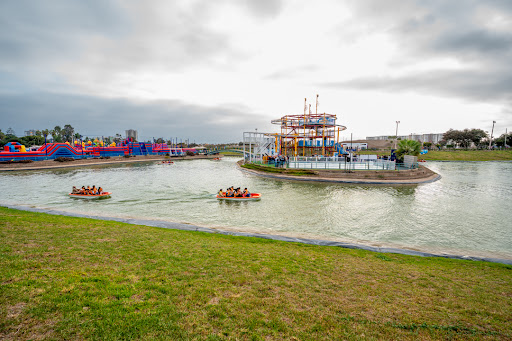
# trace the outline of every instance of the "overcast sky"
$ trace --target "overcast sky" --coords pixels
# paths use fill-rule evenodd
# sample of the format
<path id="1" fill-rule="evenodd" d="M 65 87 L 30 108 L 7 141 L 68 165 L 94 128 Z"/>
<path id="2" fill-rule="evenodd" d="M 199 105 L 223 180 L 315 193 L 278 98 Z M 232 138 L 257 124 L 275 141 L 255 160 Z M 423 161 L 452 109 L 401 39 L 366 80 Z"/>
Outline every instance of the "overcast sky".
<path id="1" fill-rule="evenodd" d="M 411 0 L 280 1 L 262 0 L 173 1 L 57 0 L 47 1 L 1 0 L 0 5 L 0 129 L 5 132 L 11 126 L 19 136 L 24 130 L 49 128 L 70 124 L 83 135 L 109 136 L 132 128 L 138 130 L 140 139 L 177 137 L 198 142 L 218 142 L 241 141 L 243 131 L 278 131 L 269 121 L 287 114 L 302 114 L 305 97 L 314 106 L 315 94 L 320 94 L 319 111 L 336 114 L 340 123 L 348 127 L 342 136 L 358 138 L 375 135 L 395 135 L 395 121 L 400 120 L 399 134 L 443 132 L 449 129 L 480 128 L 489 131 L 496 119 L 495 136 L 512 127 L 512 0 L 415 1 Z"/>

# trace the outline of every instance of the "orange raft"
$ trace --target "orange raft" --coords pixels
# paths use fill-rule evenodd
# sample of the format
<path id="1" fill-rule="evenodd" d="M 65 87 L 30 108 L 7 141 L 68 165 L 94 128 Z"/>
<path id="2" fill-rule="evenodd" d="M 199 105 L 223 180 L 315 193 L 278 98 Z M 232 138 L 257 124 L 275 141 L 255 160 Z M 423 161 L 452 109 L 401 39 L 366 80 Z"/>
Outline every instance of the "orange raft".
<path id="1" fill-rule="evenodd" d="M 216 197 L 218 200 L 237 201 L 251 201 L 260 200 L 261 198 L 261 194 L 259 193 L 251 193 L 250 197 L 229 197 L 221 196 L 217 194 Z"/>
<path id="2" fill-rule="evenodd" d="M 74 198 L 89 199 L 96 199 L 105 198 L 109 198 L 112 193 L 110 192 L 102 192 L 101 194 L 93 195 L 77 194 L 69 193 L 69 196 Z"/>

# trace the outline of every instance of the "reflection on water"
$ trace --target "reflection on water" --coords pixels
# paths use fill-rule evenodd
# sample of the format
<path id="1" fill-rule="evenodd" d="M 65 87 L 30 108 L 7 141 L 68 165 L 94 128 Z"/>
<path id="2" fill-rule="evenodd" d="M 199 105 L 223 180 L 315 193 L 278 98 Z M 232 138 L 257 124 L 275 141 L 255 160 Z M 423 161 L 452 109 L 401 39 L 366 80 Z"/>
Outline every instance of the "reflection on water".
<path id="1" fill-rule="evenodd" d="M 242 231 L 268 233 L 405 247 L 429 251 L 512 258 L 512 224 L 510 219 L 512 190 L 512 163 L 428 163 L 429 167 L 442 175 L 442 179 L 432 184 L 399 186 L 374 186 L 282 181 L 258 177 L 241 172 L 235 165 L 236 159 L 225 158 L 220 163 L 207 160 L 178 161 L 173 164 L 152 163 L 105 166 L 83 169 L 0 173 L 1 203 L 31 205 L 94 215 L 159 219 Z M 221 188 L 225 189 L 230 186 L 243 187 L 263 194 L 262 200 L 253 202 L 228 202 L 215 200 L 214 194 Z M 98 201 L 84 201 L 66 197 L 71 186 L 98 185 L 113 193 L 111 199 Z"/>

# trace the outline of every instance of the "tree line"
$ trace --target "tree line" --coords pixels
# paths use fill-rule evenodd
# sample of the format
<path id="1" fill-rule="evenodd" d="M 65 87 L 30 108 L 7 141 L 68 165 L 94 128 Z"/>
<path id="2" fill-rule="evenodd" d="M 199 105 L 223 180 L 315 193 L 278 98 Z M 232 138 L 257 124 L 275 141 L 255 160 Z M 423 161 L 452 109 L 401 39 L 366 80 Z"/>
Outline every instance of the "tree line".
<path id="1" fill-rule="evenodd" d="M 72 141 L 73 138 L 77 139 L 80 138 L 80 134 L 76 133 L 74 129 L 71 125 L 67 124 L 63 128 L 56 126 L 52 129 L 36 130 L 34 136 L 28 136 L 18 137 L 12 128 L 8 128 L 5 134 L 0 129 L 0 146 L 4 146 L 6 144 L 10 142 L 17 142 L 24 145 L 28 147 L 35 145 L 42 145 L 45 141 L 45 137 L 51 136 L 54 142 L 61 142 Z"/>
<path id="2" fill-rule="evenodd" d="M 481 129 L 470 129 L 458 130 L 450 129 L 443 134 L 443 139 L 436 146 L 440 147 L 444 147 L 451 148 L 458 147 L 466 149 L 473 147 L 480 149 L 486 149 L 489 145 L 490 137 L 488 133 Z M 499 147 L 505 147 L 505 134 L 503 134 L 497 138 L 493 138 L 492 145 Z M 507 146 L 512 144 L 509 137 L 507 137 Z"/>
<path id="3" fill-rule="evenodd" d="M 92 140 L 95 138 L 84 137 L 73 128 L 70 124 L 67 124 L 62 127 L 58 125 L 51 129 L 36 130 L 33 136 L 28 136 L 18 137 L 12 128 L 8 128 L 4 134 L 0 128 L 0 148 L 10 142 L 17 142 L 27 147 L 44 145 L 46 136 L 47 142 L 56 142 L 60 143 L 67 142 L 71 142 L 74 140 L 78 140 L 87 141 Z M 113 142 L 120 143 L 123 139 L 121 134 L 117 134 L 112 138 L 108 137 L 103 139 L 104 144 L 109 144 Z"/>

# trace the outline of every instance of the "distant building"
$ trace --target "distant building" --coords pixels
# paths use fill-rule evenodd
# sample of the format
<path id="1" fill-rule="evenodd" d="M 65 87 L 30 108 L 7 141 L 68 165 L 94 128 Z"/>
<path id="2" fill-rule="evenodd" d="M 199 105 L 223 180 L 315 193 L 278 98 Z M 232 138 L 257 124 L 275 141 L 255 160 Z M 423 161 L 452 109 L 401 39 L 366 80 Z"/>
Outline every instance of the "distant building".
<path id="1" fill-rule="evenodd" d="M 36 130 L 27 130 L 29 131 L 24 131 L 25 136 L 35 136 L 36 134 Z"/>
<path id="2" fill-rule="evenodd" d="M 443 139 L 444 134 L 442 133 L 431 133 L 427 134 L 418 134 L 400 135 L 399 134 L 398 139 L 402 140 L 407 139 L 415 140 L 423 143 L 425 142 L 429 142 L 433 144 L 436 144 Z M 391 136 L 385 135 L 387 136 L 376 136 L 366 137 L 367 140 L 393 140 L 395 136 Z"/>
<path id="3" fill-rule="evenodd" d="M 137 130 L 130 129 L 125 131 L 126 135 L 126 138 L 132 138 L 136 141 L 138 141 L 138 134 Z"/>
<path id="4" fill-rule="evenodd" d="M 366 137 L 366 140 L 386 140 L 390 139 L 390 137 L 386 135 L 387 136 L 380 136 Z"/>
<path id="5" fill-rule="evenodd" d="M 341 144 L 344 149 L 349 150 L 364 150 L 368 149 L 368 143 L 354 142 L 342 142 Z"/>

